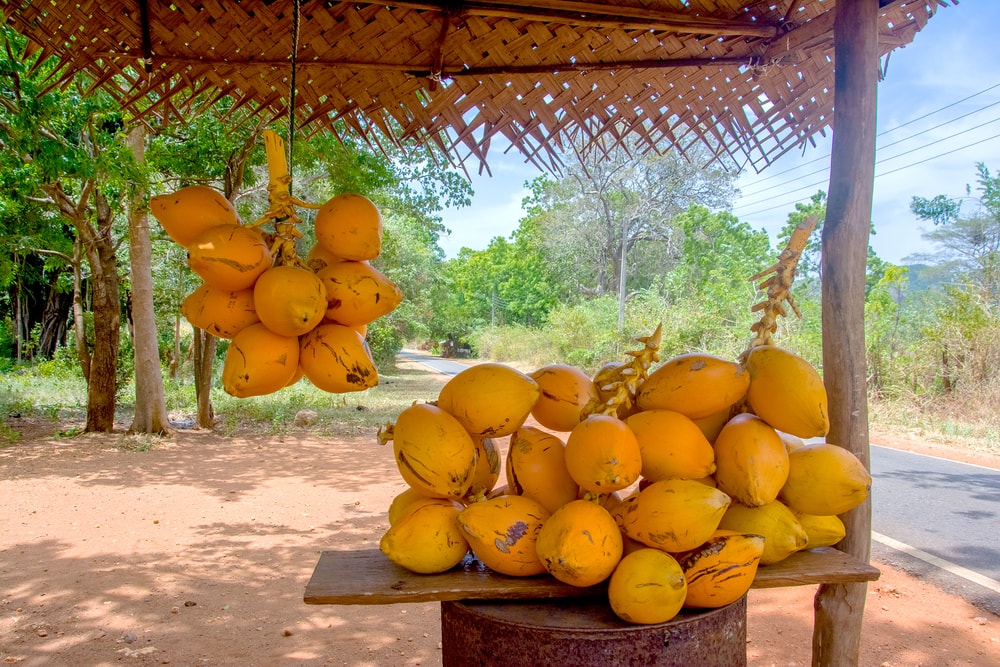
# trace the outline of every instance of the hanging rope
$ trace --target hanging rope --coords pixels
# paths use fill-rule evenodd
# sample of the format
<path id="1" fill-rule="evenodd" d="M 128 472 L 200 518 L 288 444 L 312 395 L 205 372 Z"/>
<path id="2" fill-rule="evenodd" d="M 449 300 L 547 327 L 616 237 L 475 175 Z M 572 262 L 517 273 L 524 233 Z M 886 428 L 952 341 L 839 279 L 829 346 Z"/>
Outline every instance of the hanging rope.
<path id="1" fill-rule="evenodd" d="M 293 166 L 292 156 L 295 131 L 295 107 L 297 63 L 297 54 L 299 47 L 299 31 L 301 0 L 293 0 L 292 25 L 292 45 L 288 125 L 288 162 L 289 176 L 292 176 Z"/>
<path id="2" fill-rule="evenodd" d="M 268 191 L 269 207 L 262 217 L 253 222 L 252 226 L 256 227 L 269 223 L 274 223 L 275 233 L 271 250 L 277 265 L 305 266 L 296 251 L 295 241 L 303 236 L 296 226 L 301 220 L 296 211 L 296 207 L 318 210 L 320 206 L 297 199 L 291 195 L 293 145 L 295 133 L 295 103 L 297 58 L 299 31 L 300 0 L 293 0 L 292 48 L 290 81 L 287 152 L 279 135 L 271 130 L 263 130 L 269 177 Z"/>

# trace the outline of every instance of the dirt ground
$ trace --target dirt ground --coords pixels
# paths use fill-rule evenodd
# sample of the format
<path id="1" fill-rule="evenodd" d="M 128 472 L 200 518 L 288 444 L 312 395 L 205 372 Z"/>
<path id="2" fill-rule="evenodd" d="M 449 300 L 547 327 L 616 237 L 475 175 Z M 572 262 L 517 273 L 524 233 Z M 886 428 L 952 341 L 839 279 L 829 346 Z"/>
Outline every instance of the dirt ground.
<path id="1" fill-rule="evenodd" d="M 441 665 L 439 606 L 435 603 L 377 606 L 308 606 L 301 599 L 321 549 L 377 548 L 390 499 L 403 488 L 389 450 L 376 444 L 374 433 L 351 439 L 322 439 L 304 431 L 281 436 L 226 437 L 207 431 L 182 431 L 150 451 L 131 451 L 120 446 L 122 434 L 88 435 L 56 440 L 50 423 L 10 423 L 25 436 L 0 450 L 0 661 L 25 666 L 171 665 L 200 666 L 348 665 L 352 666 Z M 882 579 L 869 585 L 862 637 L 861 665 L 878 667 L 974 665 L 1000 665 L 1000 618 L 905 572 L 878 562 Z M 750 666 L 810 665 L 814 586 L 751 591 L 747 650 Z M 907 438 L 875 436 L 872 441 L 1000 467 L 1000 457 L 960 453 Z"/>

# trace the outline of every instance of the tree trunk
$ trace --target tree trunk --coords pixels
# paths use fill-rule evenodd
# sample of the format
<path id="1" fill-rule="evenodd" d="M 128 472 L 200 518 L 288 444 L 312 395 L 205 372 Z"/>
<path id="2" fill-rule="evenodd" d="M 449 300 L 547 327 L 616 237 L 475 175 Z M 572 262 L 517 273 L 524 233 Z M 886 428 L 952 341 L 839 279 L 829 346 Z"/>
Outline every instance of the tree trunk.
<path id="1" fill-rule="evenodd" d="M 18 279 L 15 285 L 13 309 L 14 311 L 14 328 L 15 350 L 16 360 L 20 362 L 24 360 L 28 340 L 28 336 L 26 322 L 27 317 L 25 299 L 20 278 L 22 271 L 18 270 Z"/>
<path id="2" fill-rule="evenodd" d="M 197 425 L 201 428 L 214 428 L 215 416 L 210 394 L 213 371 L 213 364 L 217 342 L 216 338 L 205 331 L 195 326 L 192 345 L 197 407 Z"/>
<path id="3" fill-rule="evenodd" d="M 74 243 L 73 268 L 73 298 L 72 307 L 74 326 L 75 346 L 78 359 L 84 379 L 89 383 L 90 376 L 91 356 L 86 337 L 84 317 L 82 278 L 82 252 L 80 239 L 76 238 Z"/>
<path id="4" fill-rule="evenodd" d="M 91 299 L 94 318 L 94 343 L 87 373 L 88 381 L 87 416 L 85 432 L 109 432 L 113 430 L 116 405 L 117 367 L 121 316 L 120 291 L 115 243 L 111 232 L 113 219 L 111 208 L 92 180 L 84 182 L 78 201 L 72 201 L 59 182 L 43 185 L 44 189 L 58 206 L 60 211 L 75 227 L 78 243 L 91 268 Z M 93 211 L 89 210 L 88 203 L 93 196 Z"/>
<path id="5" fill-rule="evenodd" d="M 169 378 L 176 379 L 183 360 L 181 354 L 180 338 L 181 334 L 181 316 L 179 311 L 174 315 L 173 328 L 173 337 L 168 368 L 169 370 Z"/>
<path id="6" fill-rule="evenodd" d="M 828 391 L 831 428 L 827 441 L 846 447 L 869 467 L 868 411 L 867 407 L 864 314 L 865 278 L 873 193 L 878 59 L 877 46 L 877 0 L 839 0 L 835 12 L 835 89 L 834 132 L 828 204 L 822 235 L 822 282 L 823 376 Z M 867 588 L 866 583 L 821 584 L 815 597 L 815 624 L 813 638 L 813 666 L 845 667 L 859 664 L 860 639 Z M 843 516 L 847 532 L 839 548 L 865 563 L 871 559 L 871 509 L 870 500 Z"/>
<path id="7" fill-rule="evenodd" d="M 137 192 L 130 201 L 128 217 L 131 269 L 131 314 L 135 367 L 135 405 L 133 421 L 129 429 L 131 433 L 145 433 L 168 434 L 171 430 L 166 410 L 162 371 L 159 355 L 157 330 L 153 299 L 151 259 L 152 254 L 148 215 L 144 207 L 145 192 Z M 128 142 L 136 161 L 141 164 L 144 160 L 145 131 L 141 124 L 137 124 L 129 133 Z"/>
<path id="8" fill-rule="evenodd" d="M 58 286 L 59 273 L 54 273 L 51 277 L 48 293 L 41 320 L 40 332 L 36 356 L 51 360 L 56 349 L 64 338 L 67 326 L 67 317 L 71 305 L 72 295 L 59 291 Z"/>
<path id="9" fill-rule="evenodd" d="M 83 240 L 92 272 L 91 284 L 94 321 L 94 342 L 89 375 L 86 432 L 113 432 L 116 404 L 117 374 L 117 359 L 120 340 L 120 320 L 121 316 L 120 291 L 117 260 L 114 247 L 109 236 L 104 234 L 90 234 Z M 104 227 L 101 221 L 102 216 L 107 216 L 107 229 L 110 229 L 111 210 L 106 204 L 98 206 L 99 226 Z M 92 232 L 87 224 L 80 227 Z"/>

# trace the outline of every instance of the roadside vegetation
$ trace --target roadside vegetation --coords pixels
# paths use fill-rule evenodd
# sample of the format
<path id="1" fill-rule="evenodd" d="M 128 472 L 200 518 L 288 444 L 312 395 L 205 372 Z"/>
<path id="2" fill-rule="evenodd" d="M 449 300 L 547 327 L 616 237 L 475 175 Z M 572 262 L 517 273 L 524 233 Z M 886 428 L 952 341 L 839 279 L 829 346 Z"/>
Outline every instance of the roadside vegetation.
<path id="1" fill-rule="evenodd" d="M 434 398 L 434 381 L 394 364 L 396 353 L 406 345 L 437 353 L 446 339 L 471 350 L 472 356 L 531 368 L 560 361 L 593 373 L 662 323 L 662 358 L 697 350 L 734 358 L 746 347 L 760 294 L 749 278 L 770 266 L 795 225 L 809 215 L 824 216 L 824 192 L 788 211 L 783 231 L 775 239 L 729 213 L 736 194 L 732 164 L 701 168 L 709 155 L 645 154 L 628 145 L 574 147 L 563 156 L 563 172 L 534 179 L 515 233 L 448 259 L 441 249 L 443 207 L 467 205 L 473 193 L 466 178 L 434 147 L 374 147 L 348 131 L 295 138 L 292 159 L 296 197 L 317 203 L 343 191 L 366 195 L 381 208 L 385 230 L 382 255 L 372 263 L 403 289 L 404 303 L 369 327 L 366 339 L 381 373 L 381 385 L 362 394 L 328 395 L 303 382 L 266 397 L 236 399 L 224 393 L 218 380 L 228 343 L 191 328 L 180 314 L 180 304 L 198 283 L 179 248 L 144 210 L 148 197 L 194 183 L 213 186 L 233 201 L 245 222 L 255 220 L 266 207 L 266 168 L 260 134 L 266 128 L 254 109 L 216 100 L 183 122 L 143 127 L 80 76 L 65 88 L 46 85 L 53 72 L 18 36 L 4 27 L 0 82 L 5 101 L 0 110 L 0 445 L 17 439 L 16 418 L 50 420 L 57 437 L 127 425 L 138 433 L 164 431 L 143 415 L 159 400 L 175 425 L 206 424 L 229 434 L 248 427 L 280 434 L 293 426 L 302 409 L 317 413 L 310 427 L 331 435 L 379 425 L 414 400 Z M 869 251 L 866 296 L 868 388 L 873 423 L 997 452 L 1000 447 L 1000 311 L 1000 178 L 981 163 L 970 167 L 969 198 L 915 197 L 909 202 L 935 252 L 894 266 Z M 820 222 L 799 268 L 793 296 L 803 317 L 786 317 L 776 340 L 822 369 Z M 163 386 L 162 398 L 137 391 L 137 374 L 148 373 Z M 142 362 L 147 336 L 155 336 L 153 366 Z M 152 334 L 137 324 L 146 308 L 156 323 Z M 152 303 L 143 302 L 140 277 L 152 284 Z M 312 245 L 309 220 L 305 220 L 303 247 Z"/>

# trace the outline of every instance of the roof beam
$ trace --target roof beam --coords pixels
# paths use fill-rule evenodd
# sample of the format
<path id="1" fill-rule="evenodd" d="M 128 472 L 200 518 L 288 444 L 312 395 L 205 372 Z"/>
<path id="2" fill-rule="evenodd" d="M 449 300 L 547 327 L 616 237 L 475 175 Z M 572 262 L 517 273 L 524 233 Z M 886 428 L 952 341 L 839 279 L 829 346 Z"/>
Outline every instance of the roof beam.
<path id="1" fill-rule="evenodd" d="M 318 60 L 300 61 L 296 65 L 300 70 L 314 68 L 341 68 L 356 71 L 393 71 L 420 78 L 451 79 L 458 77 L 479 77 L 499 75 L 552 74 L 564 72 L 612 71 L 642 69 L 663 69 L 689 67 L 757 66 L 763 64 L 775 64 L 793 62 L 788 56 L 773 58 L 766 62 L 759 56 L 749 56 L 631 60 L 604 62 L 568 62 L 528 65 L 505 65 L 482 67 L 442 67 L 438 70 L 436 65 L 417 65 L 402 63 L 382 63 L 367 61 L 349 61 L 345 60 L 323 61 Z M 288 60 L 266 60 L 202 59 L 186 58 L 158 55 L 156 61 L 160 63 L 207 66 L 222 65 L 231 67 L 246 66 L 262 66 L 283 69 L 288 67 Z M 100 56 L 111 59 L 143 59 L 140 55 L 129 53 L 118 53 L 104 52 Z"/>
<path id="2" fill-rule="evenodd" d="M 461 3 L 459 13 L 486 17 L 501 18 L 606 28 L 619 28 L 629 30 L 652 30 L 691 34 L 773 37 L 779 26 L 761 23 L 658 11 L 641 8 L 566 0 L 552 1 L 505 0 L 499 3 L 476 1 Z M 438 2 L 414 0 L 374 0 L 366 4 L 425 11 L 455 11 L 456 3 L 445 0 Z"/>

